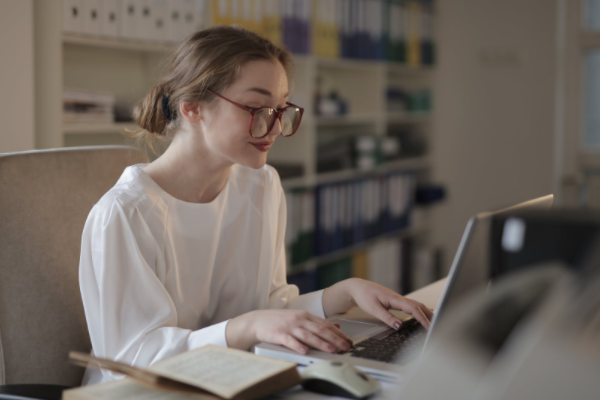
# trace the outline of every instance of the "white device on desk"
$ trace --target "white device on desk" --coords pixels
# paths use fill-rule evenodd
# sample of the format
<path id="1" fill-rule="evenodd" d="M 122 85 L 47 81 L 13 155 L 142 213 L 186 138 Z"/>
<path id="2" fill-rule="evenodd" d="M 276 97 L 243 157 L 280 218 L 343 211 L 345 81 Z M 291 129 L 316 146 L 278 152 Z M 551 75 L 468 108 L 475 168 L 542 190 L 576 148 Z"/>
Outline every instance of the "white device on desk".
<path id="1" fill-rule="evenodd" d="M 310 349 L 307 354 L 301 354 L 282 346 L 266 343 L 260 343 L 254 347 L 254 352 L 259 355 L 291 361 L 303 365 L 308 365 L 322 360 L 339 361 L 347 363 L 369 373 L 378 379 L 391 382 L 398 382 L 399 377 L 405 370 L 404 365 L 409 358 L 395 357 L 383 361 L 365 357 L 365 352 L 374 343 L 395 352 L 398 341 L 394 335 L 404 335 L 405 330 L 413 330 L 407 342 L 417 342 L 412 333 L 420 336 L 420 346 L 404 346 L 397 349 L 401 356 L 417 355 L 428 343 L 438 321 L 448 306 L 476 287 L 487 284 L 489 280 L 488 255 L 489 224 L 492 216 L 519 210 L 536 209 L 549 209 L 552 205 L 554 195 L 549 195 L 491 213 L 480 213 L 469 220 L 456 254 L 435 314 L 428 333 L 415 329 L 416 320 L 404 313 L 395 313 L 403 322 L 403 326 L 398 332 L 374 317 L 352 311 L 346 314 L 329 317 L 329 321 L 339 323 L 342 331 L 352 339 L 354 347 L 350 352 L 333 354 Z M 436 304 L 425 302 L 427 306 L 432 307 Z M 425 339 L 424 345 L 421 339 Z"/>
<path id="2" fill-rule="evenodd" d="M 381 388 L 379 382 L 368 375 L 349 365 L 338 361 L 323 361 L 313 364 L 303 369 L 300 374 L 303 380 L 302 385 L 305 389 L 319 393 L 335 396 L 357 399 L 364 399 L 378 392 Z"/>

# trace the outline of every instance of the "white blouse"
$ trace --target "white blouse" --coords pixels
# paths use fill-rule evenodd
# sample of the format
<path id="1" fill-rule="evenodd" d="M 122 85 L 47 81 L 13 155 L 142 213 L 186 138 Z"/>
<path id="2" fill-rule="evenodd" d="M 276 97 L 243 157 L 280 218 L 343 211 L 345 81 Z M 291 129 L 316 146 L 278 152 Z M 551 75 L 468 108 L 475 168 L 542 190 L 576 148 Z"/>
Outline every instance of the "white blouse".
<path id="1" fill-rule="evenodd" d="M 322 291 L 300 296 L 296 286 L 287 284 L 284 239 L 286 220 L 285 198 L 277 172 L 268 165 L 258 170 L 236 165 L 232 167 L 225 187 L 211 203 L 191 203 L 176 199 L 167 193 L 143 171 L 144 164 L 137 164 L 126 168 L 119 180 L 92 209 L 87 219 L 83 233 L 79 272 L 80 286 L 93 352 L 96 356 L 119 360 L 140 367 L 146 367 L 158 361 L 209 343 L 226 346 L 225 328 L 229 319 L 253 310 L 275 308 L 303 309 L 323 318 Z M 118 379 L 122 375 L 87 368 L 83 385 Z"/>

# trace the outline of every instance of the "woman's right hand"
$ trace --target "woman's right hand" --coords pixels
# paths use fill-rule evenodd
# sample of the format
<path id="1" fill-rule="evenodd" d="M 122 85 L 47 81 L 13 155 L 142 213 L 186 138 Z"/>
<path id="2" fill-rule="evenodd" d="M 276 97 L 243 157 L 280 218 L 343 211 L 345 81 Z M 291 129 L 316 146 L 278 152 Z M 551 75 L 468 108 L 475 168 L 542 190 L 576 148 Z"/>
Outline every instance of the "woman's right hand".
<path id="1" fill-rule="evenodd" d="M 351 339 L 340 330 L 339 324 L 333 323 L 302 310 L 282 309 L 269 309 L 252 311 L 229 320 L 226 329 L 226 339 L 229 347 L 247 350 L 253 345 L 259 342 L 265 342 L 284 346 L 303 354 L 308 352 L 307 346 L 326 352 L 332 353 L 341 350 L 347 351 L 352 345 Z"/>

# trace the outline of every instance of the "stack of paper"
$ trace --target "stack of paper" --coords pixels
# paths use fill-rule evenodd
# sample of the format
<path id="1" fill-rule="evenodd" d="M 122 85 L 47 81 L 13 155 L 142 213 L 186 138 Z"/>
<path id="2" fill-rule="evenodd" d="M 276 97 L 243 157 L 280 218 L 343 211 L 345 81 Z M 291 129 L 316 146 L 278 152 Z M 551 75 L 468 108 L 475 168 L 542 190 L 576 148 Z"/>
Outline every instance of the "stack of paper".
<path id="1" fill-rule="evenodd" d="M 113 109 L 115 101 L 115 97 L 108 93 L 98 92 L 76 89 L 64 89 L 63 98 L 63 123 L 112 123 L 114 120 L 114 113 Z"/>

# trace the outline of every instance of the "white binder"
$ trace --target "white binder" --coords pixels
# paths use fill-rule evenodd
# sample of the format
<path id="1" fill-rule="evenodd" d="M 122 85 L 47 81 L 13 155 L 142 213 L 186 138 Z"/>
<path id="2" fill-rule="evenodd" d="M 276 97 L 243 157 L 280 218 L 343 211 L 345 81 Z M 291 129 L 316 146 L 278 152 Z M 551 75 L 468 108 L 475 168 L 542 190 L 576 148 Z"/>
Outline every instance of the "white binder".
<path id="1" fill-rule="evenodd" d="M 149 39 L 158 42 L 167 42 L 168 32 L 168 0 L 147 0 L 151 9 L 151 20 L 149 23 Z"/>
<path id="2" fill-rule="evenodd" d="M 81 33 L 83 29 L 83 15 L 81 7 L 83 1 L 79 0 L 63 0 L 63 31 L 71 33 Z"/>
<path id="3" fill-rule="evenodd" d="M 96 36 L 100 35 L 101 29 L 100 4 L 100 0 L 86 0 L 82 3 L 83 23 L 83 32 L 90 35 Z"/>
<path id="4" fill-rule="evenodd" d="M 210 9 L 209 0 L 196 0 L 195 5 L 195 24 L 194 31 L 197 31 L 205 29 L 209 26 L 210 16 Z"/>
<path id="5" fill-rule="evenodd" d="M 153 0 L 138 0 L 138 8 L 139 12 L 137 29 L 136 34 L 136 38 L 140 40 L 147 41 L 155 41 L 154 23 L 155 25 L 154 13 Z"/>
<path id="6" fill-rule="evenodd" d="M 119 36 L 119 20 L 120 16 L 118 11 L 118 7 L 117 0 L 100 0 L 100 32 L 101 36 L 112 37 L 114 38 Z"/>
<path id="7" fill-rule="evenodd" d="M 167 5 L 167 16 L 166 23 L 167 40 L 171 42 L 179 43 L 184 36 L 183 9 L 183 3 L 179 0 L 168 0 Z"/>
<path id="8" fill-rule="evenodd" d="M 183 22 L 181 31 L 180 32 L 180 39 L 183 39 L 194 33 L 196 30 L 196 12 L 197 0 L 178 0 L 181 2 L 181 6 L 183 18 L 182 22 Z"/>
<path id="9" fill-rule="evenodd" d="M 138 39 L 138 30 L 140 10 L 139 10 L 141 3 L 136 0 L 120 0 L 119 5 L 120 22 L 119 29 L 119 36 L 124 39 Z"/>

